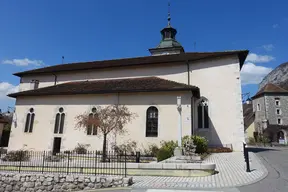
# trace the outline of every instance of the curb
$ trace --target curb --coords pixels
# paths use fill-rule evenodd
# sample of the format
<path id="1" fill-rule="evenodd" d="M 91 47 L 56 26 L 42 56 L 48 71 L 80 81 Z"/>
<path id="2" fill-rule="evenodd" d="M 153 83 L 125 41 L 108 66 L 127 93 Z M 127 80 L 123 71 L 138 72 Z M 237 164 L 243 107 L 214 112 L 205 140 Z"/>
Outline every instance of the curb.
<path id="1" fill-rule="evenodd" d="M 97 189 L 85 190 L 85 192 L 95 192 L 98 191 L 96 192 L 101 191 L 107 191 L 122 190 L 130 190 L 131 192 L 132 188 L 128 187 L 112 187 L 110 188 L 101 188 Z M 80 191 L 75 191 L 78 192 L 83 192 L 84 190 Z"/>
<path id="2" fill-rule="evenodd" d="M 150 188 L 157 189 L 170 189 L 185 190 L 189 190 L 193 189 L 193 190 L 214 189 L 223 189 L 239 187 L 250 185 L 258 182 L 262 180 L 267 177 L 268 173 L 268 171 L 264 164 L 263 163 L 260 159 L 255 153 L 251 152 L 249 153 L 253 153 L 254 156 L 256 161 L 259 163 L 260 167 L 263 171 L 264 173 L 258 178 L 252 181 L 246 183 L 235 185 L 226 186 L 212 187 L 177 187 L 147 187 L 133 187 L 133 185 L 131 186 L 132 188 L 132 190 L 142 189 L 152 189 Z"/>

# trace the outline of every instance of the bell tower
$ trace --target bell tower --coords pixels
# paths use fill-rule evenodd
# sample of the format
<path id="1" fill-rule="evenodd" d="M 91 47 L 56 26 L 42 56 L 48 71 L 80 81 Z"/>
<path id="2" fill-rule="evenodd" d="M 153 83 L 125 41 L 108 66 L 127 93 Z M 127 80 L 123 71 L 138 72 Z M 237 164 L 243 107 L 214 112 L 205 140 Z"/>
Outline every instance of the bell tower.
<path id="1" fill-rule="evenodd" d="M 170 1 L 168 4 L 168 25 L 164 28 L 161 31 L 162 39 L 158 46 L 155 48 L 153 48 L 149 49 L 150 52 L 152 56 L 162 55 L 177 54 L 185 52 L 183 47 L 182 46 L 176 39 L 177 30 L 171 26 L 170 6 Z"/>

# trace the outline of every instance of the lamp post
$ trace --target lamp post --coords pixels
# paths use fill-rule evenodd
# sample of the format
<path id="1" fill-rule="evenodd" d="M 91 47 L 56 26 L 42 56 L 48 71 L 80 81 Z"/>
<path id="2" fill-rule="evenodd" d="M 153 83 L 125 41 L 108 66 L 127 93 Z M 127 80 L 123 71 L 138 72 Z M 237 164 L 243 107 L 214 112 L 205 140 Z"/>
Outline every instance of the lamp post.
<path id="1" fill-rule="evenodd" d="M 178 126 L 178 147 L 175 148 L 174 152 L 174 156 L 182 156 L 182 146 L 181 148 L 182 144 L 182 116 L 181 111 L 182 113 L 181 100 L 181 96 L 177 96 L 177 109 L 179 113 L 178 118 L 179 119 Z"/>
<path id="2" fill-rule="evenodd" d="M 181 96 L 177 96 L 177 109 L 179 113 L 178 118 L 179 118 L 178 127 L 178 147 L 180 147 L 181 149 L 182 143 L 182 111 L 181 100 Z"/>

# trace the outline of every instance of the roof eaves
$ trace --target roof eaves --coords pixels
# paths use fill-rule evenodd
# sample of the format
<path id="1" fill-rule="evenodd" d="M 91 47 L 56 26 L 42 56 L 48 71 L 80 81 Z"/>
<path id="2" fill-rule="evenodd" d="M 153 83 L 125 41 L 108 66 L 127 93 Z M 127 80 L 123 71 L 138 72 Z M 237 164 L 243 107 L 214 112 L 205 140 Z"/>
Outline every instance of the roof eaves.
<path id="1" fill-rule="evenodd" d="M 239 51 L 234 50 L 236 51 L 216 52 L 208 52 L 207 53 L 211 53 L 211 55 L 203 58 L 193 59 L 190 61 L 194 61 L 207 59 L 211 58 L 220 57 L 236 54 L 238 54 L 239 61 L 240 65 L 240 69 L 241 68 L 249 52 L 248 50 L 237 50 Z M 168 59 L 164 61 L 159 59 L 152 62 L 150 61 L 145 61 L 142 63 L 137 66 L 139 66 L 149 64 L 156 64 L 163 63 L 161 64 L 170 63 L 175 63 L 189 60 L 191 59 L 187 58 L 191 53 L 183 53 L 181 54 L 176 54 L 173 56 L 177 55 L 177 58 L 173 58 L 173 60 Z M 46 71 L 38 71 L 45 68 L 42 68 L 38 69 L 28 71 L 25 71 L 12 74 L 19 77 L 21 77 L 24 75 L 38 74 L 51 73 L 55 73 L 59 71 L 75 71 L 76 69 L 70 69 L 72 68 L 57 70 L 52 70 L 48 72 Z M 82 62 L 78 63 L 73 63 L 58 65 L 46 67 L 47 68 L 66 65 L 75 64 L 81 65 L 81 63 L 91 63 L 91 66 L 92 67 L 86 67 L 82 69 L 77 69 L 78 70 L 85 70 L 94 69 L 95 67 L 96 66 L 92 65 L 93 62 Z M 102 69 L 109 68 L 114 68 L 130 66 L 135 65 L 132 63 L 127 63 L 129 64 L 125 64 L 113 66 L 107 65 L 107 67 L 103 66 L 101 67 Z M 137 57 L 133 58 L 115 59 L 114 62 L 119 62 L 122 60 L 126 60 L 139 59 L 143 58 L 144 60 L 148 58 L 149 57 L 156 57 L 154 56 L 149 56 L 147 57 Z M 224 55 L 213 55 L 213 53 L 221 53 Z M 206 53 L 206 52 L 191 52 L 194 53 Z M 109 61 L 113 61 L 111 60 L 104 60 L 101 62 Z M 168 55 L 171 56 L 173 55 Z"/>
<path id="2" fill-rule="evenodd" d="M 30 91 L 27 91 L 9 94 L 7 96 L 14 98 L 16 98 L 19 96 L 35 96 L 54 95 L 70 95 L 89 94 L 98 94 L 117 93 L 126 93 L 145 92 L 162 92 L 185 91 L 199 91 L 199 88 L 197 87 L 188 87 L 186 88 L 176 88 L 158 89 L 146 89 L 128 90 L 110 90 L 98 91 L 80 92 L 69 93 L 65 92 L 49 93 L 31 93 L 29 94 Z"/>

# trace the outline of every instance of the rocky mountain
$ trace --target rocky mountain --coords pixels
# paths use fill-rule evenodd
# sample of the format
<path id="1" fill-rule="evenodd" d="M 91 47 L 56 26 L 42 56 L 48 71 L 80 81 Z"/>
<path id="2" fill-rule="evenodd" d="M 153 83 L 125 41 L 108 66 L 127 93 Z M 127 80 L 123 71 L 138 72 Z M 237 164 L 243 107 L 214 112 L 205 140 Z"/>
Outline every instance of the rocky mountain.
<path id="1" fill-rule="evenodd" d="M 264 77 L 262 81 L 259 85 L 259 90 L 263 87 L 268 83 L 272 83 L 278 85 L 283 88 L 286 89 L 288 89 L 288 62 L 287 62 L 280 65 L 269 73 L 269 74 Z"/>

